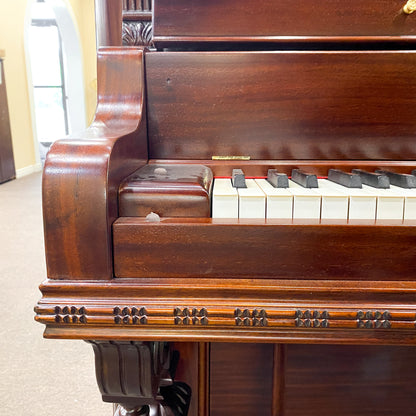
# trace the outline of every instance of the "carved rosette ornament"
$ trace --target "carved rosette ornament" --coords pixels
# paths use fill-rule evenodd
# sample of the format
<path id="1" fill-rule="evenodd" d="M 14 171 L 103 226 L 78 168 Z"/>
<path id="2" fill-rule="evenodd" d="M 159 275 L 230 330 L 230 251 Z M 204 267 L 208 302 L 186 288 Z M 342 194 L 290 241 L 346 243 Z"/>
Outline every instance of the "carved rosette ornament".
<path id="1" fill-rule="evenodd" d="M 153 30 L 151 22 L 128 21 L 129 22 L 123 22 L 122 39 L 124 46 L 140 46 L 153 47 L 152 36 Z"/>
<path id="2" fill-rule="evenodd" d="M 330 317 L 328 311 L 308 310 L 303 311 L 299 309 L 295 313 L 295 323 L 296 327 L 317 328 L 329 328 L 329 319 Z"/>

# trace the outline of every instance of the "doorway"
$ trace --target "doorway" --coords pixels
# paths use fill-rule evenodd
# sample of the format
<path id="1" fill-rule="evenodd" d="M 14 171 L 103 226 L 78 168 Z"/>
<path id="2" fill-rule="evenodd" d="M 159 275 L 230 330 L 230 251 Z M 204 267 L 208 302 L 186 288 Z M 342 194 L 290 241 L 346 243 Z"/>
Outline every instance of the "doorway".
<path id="1" fill-rule="evenodd" d="M 72 132 L 86 129 L 86 119 L 83 72 L 81 48 L 77 30 L 68 6 L 64 0 L 34 0 L 30 6 L 30 17 L 27 27 L 26 45 L 28 53 L 30 71 L 28 71 L 33 99 L 35 134 L 41 161 L 44 162 L 49 147 L 55 140 L 63 138 Z"/>

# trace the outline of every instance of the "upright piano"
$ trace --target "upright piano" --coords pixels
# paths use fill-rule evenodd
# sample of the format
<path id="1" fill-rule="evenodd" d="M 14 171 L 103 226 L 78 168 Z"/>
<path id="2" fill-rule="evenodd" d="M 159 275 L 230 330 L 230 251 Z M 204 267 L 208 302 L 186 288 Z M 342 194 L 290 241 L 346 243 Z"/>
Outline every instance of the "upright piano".
<path id="1" fill-rule="evenodd" d="M 297 0 L 209 0 L 155 0 L 151 2 L 102 0 L 97 3 L 98 37 L 105 46 L 98 51 L 98 105 L 94 121 L 84 133 L 57 141 L 48 154 L 43 175 L 43 200 L 47 277 L 41 286 L 42 297 L 36 307 L 36 320 L 46 325 L 44 337 L 84 340 L 92 344 L 96 359 L 96 376 L 103 400 L 117 404 L 116 415 L 263 416 L 324 416 L 415 415 L 416 331 L 416 19 L 414 1 L 390 0 Z"/>

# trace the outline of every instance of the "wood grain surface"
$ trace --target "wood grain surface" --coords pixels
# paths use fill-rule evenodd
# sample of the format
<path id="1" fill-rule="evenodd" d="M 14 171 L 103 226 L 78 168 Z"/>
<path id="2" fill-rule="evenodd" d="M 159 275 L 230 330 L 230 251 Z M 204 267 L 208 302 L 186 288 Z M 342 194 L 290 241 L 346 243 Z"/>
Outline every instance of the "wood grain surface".
<path id="1" fill-rule="evenodd" d="M 416 359 L 413 347 L 353 346 L 299 346 L 291 345 L 286 347 L 285 393 L 283 398 L 284 406 L 284 416 L 336 416 L 401 415 L 410 416 L 414 414 L 413 398 L 416 392 L 415 386 L 412 381 L 414 372 L 416 368 Z"/>
<path id="2" fill-rule="evenodd" d="M 210 159 L 214 156 L 250 156 L 252 160 L 303 160 L 408 160 L 416 158 L 416 147 L 414 139 L 416 132 L 416 75 L 413 69 L 416 64 L 416 53 L 408 51 L 278 52 L 151 52 L 146 54 L 149 137 L 149 157 L 159 159 Z"/>
<path id="3" fill-rule="evenodd" d="M 43 208 L 47 269 L 48 277 L 56 279 L 110 279 L 113 274 L 112 262 L 111 225 L 118 215 L 117 193 L 120 181 L 147 161 L 146 125 L 141 121 L 144 116 L 143 97 L 144 93 L 142 51 L 136 48 L 116 49 L 102 49 L 98 56 L 98 104 L 95 119 L 90 127 L 83 133 L 55 142 L 48 154 L 45 164 L 43 180 Z"/>
<path id="4" fill-rule="evenodd" d="M 413 222 L 348 222 L 326 221 L 230 220 L 202 219 L 162 219 L 160 223 L 148 223 L 143 218 L 119 218 L 114 225 L 114 253 L 115 275 L 123 278 L 146 277 L 177 277 L 258 278 L 264 277 L 296 279 L 413 280 L 416 254 L 416 229 Z"/>
<path id="5" fill-rule="evenodd" d="M 390 37 L 397 40 L 404 36 L 414 36 L 416 32 L 416 22 L 413 16 L 406 15 L 401 11 L 406 1 L 398 0 L 369 0 L 365 2 L 358 0 L 343 1 L 339 0 L 305 1 L 275 0 L 250 1 L 224 0 L 203 1 L 183 0 L 179 3 L 169 0 L 159 0 L 154 4 L 154 39 L 160 46 L 180 42 L 194 43 L 198 42 L 229 41 L 235 42 L 249 41 L 286 42 L 292 38 L 314 41 L 327 39 L 342 40 L 342 36 L 356 41 L 362 36 L 367 41 L 379 37 L 386 39 Z"/>

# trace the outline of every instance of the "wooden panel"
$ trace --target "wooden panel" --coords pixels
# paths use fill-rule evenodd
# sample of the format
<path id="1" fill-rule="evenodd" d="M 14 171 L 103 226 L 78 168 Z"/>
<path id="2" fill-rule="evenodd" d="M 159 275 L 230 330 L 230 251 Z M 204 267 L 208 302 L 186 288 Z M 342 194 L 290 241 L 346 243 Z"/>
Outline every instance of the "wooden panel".
<path id="1" fill-rule="evenodd" d="M 416 229 L 415 225 L 390 222 L 383 226 L 358 221 L 347 224 L 339 222 L 329 223 L 262 220 L 227 221 L 204 219 L 164 219 L 159 223 L 149 223 L 141 218 L 118 218 L 113 227 L 115 276 L 120 277 L 235 277 L 248 278 L 261 277 L 319 279 L 413 280 L 416 254 Z"/>
<path id="2" fill-rule="evenodd" d="M 195 159 L 210 159 L 214 155 L 246 155 L 254 159 L 341 159 L 372 159 L 407 160 L 416 158 L 416 71 L 416 52 L 215 52 L 166 52 L 146 54 L 150 158 Z"/>
<path id="3" fill-rule="evenodd" d="M 154 7 L 154 33 L 156 42 L 165 42 L 182 40 L 189 41 L 203 40 L 207 41 L 220 40 L 265 40 L 272 41 L 279 40 L 288 41 L 287 37 L 334 37 L 349 36 L 353 37 L 368 36 L 379 36 L 414 35 L 416 31 L 416 21 L 414 17 L 405 15 L 401 12 L 406 0 L 348 0 L 316 0 L 312 1 L 272 0 L 251 1 L 231 0 L 182 0 L 178 1 L 168 0 L 157 0 Z"/>
<path id="4" fill-rule="evenodd" d="M 270 415 L 272 407 L 273 367 L 273 344 L 233 344 L 211 343 L 210 376 L 210 416 L 237 416 Z"/>
<path id="5" fill-rule="evenodd" d="M 0 183 L 1 183 L 16 177 L 15 169 L 10 124 L 5 80 L 3 62 L 0 58 Z"/>
<path id="6" fill-rule="evenodd" d="M 287 353 L 285 383 L 284 416 L 350 416 L 397 415 L 410 416 L 415 414 L 414 399 L 416 392 L 416 385 L 413 380 L 416 369 L 416 356 L 414 347 L 350 346 L 324 346 L 310 345 L 304 346 L 288 345 Z"/>
<path id="7" fill-rule="evenodd" d="M 173 375 L 175 381 L 184 382 L 190 387 L 192 392 L 190 405 L 188 415 L 209 415 L 209 357 L 210 343 L 179 342 L 171 344 L 172 350 L 175 350 L 178 354 L 174 360 L 178 359 L 176 371 Z"/>

